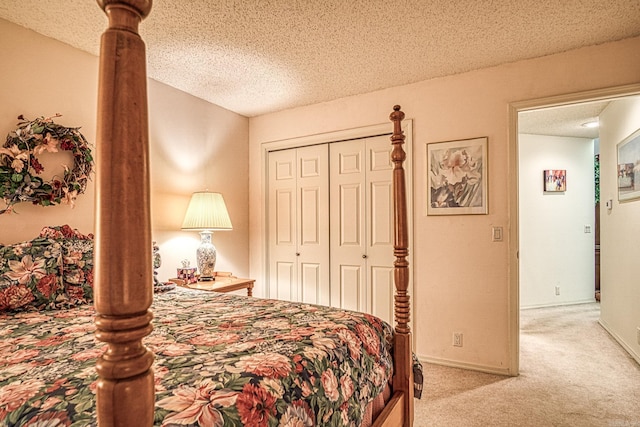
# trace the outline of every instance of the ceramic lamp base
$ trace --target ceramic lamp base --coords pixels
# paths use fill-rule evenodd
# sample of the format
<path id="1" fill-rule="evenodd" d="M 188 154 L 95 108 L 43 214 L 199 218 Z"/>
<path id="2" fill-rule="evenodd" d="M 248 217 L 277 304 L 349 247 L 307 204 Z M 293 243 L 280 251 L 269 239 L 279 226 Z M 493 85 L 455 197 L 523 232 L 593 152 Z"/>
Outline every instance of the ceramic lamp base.
<path id="1" fill-rule="evenodd" d="M 214 274 L 217 255 L 215 246 L 212 244 L 211 239 L 213 232 L 205 230 L 205 231 L 200 232 L 201 238 L 201 244 L 197 251 L 197 265 L 200 272 L 199 281 L 207 281 L 214 280 Z"/>

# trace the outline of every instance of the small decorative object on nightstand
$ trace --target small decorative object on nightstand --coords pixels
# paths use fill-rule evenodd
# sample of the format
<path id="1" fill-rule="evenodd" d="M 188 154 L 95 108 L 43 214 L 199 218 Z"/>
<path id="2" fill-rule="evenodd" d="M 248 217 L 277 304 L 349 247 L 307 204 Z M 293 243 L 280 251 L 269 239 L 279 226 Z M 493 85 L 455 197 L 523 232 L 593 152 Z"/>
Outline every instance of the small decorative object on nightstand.
<path id="1" fill-rule="evenodd" d="M 159 253 L 159 247 L 158 247 L 156 242 L 154 241 L 152 242 L 153 260 L 153 282 L 154 286 L 156 286 L 160 285 L 160 283 L 157 277 L 158 273 L 157 269 L 161 266 L 161 257 Z"/>
<path id="2" fill-rule="evenodd" d="M 161 266 L 161 257 L 159 252 L 159 248 L 154 240 L 152 243 L 153 263 L 153 287 L 154 293 L 166 292 L 175 289 L 176 284 L 172 282 L 160 282 L 157 277 L 158 273 L 157 269 Z"/>
<path id="3" fill-rule="evenodd" d="M 187 283 L 196 283 L 198 280 L 196 276 L 196 267 L 190 267 L 190 262 L 186 259 L 181 261 L 182 268 L 177 268 L 177 278 L 183 280 Z"/>

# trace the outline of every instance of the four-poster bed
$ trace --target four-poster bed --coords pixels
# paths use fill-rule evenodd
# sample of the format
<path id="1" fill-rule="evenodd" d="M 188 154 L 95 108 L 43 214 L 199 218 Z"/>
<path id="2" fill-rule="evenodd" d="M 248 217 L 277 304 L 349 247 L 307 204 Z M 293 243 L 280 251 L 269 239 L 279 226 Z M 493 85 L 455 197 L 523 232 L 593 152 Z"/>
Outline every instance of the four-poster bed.
<path id="1" fill-rule="evenodd" d="M 389 117 L 393 123 L 392 150 L 395 228 L 394 265 L 396 326 L 393 330 L 374 316 L 317 306 L 251 298 L 185 290 L 154 296 L 153 290 L 149 188 L 145 46 L 138 34 L 138 23 L 150 13 L 151 0 L 97 0 L 109 18 L 109 26 L 103 35 L 100 62 L 96 180 L 96 215 L 94 308 L 80 305 L 68 311 L 8 314 L 0 314 L 0 333 L 8 337 L 4 348 L 0 346 L 0 392 L 21 394 L 19 398 L 0 400 L 0 419 L 11 425 L 25 425 L 45 420 L 98 423 L 102 426 L 136 426 L 186 424 L 211 425 L 267 425 L 267 417 L 302 421 L 306 425 L 362 423 L 377 426 L 409 426 L 413 425 L 414 367 L 411 342 L 408 255 L 408 236 L 402 122 L 404 114 L 397 105 Z M 49 356 L 39 350 L 30 362 L 26 357 L 9 366 L 18 379 L 2 371 L 2 363 L 8 364 L 8 353 L 25 350 L 20 346 L 52 345 L 43 324 L 56 325 L 56 345 L 70 344 Z M 62 380 L 25 379 L 26 363 L 34 367 L 34 376 L 45 365 L 57 366 L 54 357 L 69 358 L 56 368 L 64 372 Z M 10 324 L 18 318 L 34 327 L 26 341 Z M 97 345 L 85 336 L 92 328 L 81 321 L 94 315 Z M 28 393 L 20 386 L 31 380 L 38 392 Z M 251 327 L 260 321 L 256 313 L 266 319 L 263 327 Z M 95 415 L 91 406 L 93 391 L 96 397 Z M 274 335 L 275 341 L 267 343 L 266 332 Z M 95 364 L 98 377 L 87 369 Z"/>

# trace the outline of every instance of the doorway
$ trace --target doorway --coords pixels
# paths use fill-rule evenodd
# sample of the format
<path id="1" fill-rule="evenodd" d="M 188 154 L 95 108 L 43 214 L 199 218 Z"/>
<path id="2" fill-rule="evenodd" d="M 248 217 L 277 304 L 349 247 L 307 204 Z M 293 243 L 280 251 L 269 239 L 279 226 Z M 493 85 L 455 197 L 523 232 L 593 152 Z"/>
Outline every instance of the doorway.
<path id="1" fill-rule="evenodd" d="M 520 283 L 521 251 L 525 249 L 521 246 L 520 237 L 521 230 L 520 223 L 521 218 L 520 193 L 520 173 L 519 169 L 520 149 L 519 134 L 521 133 L 519 115 L 524 112 L 549 112 L 562 106 L 568 112 L 592 104 L 603 102 L 608 102 L 630 96 L 640 94 L 640 84 L 553 97 L 514 103 L 510 107 L 510 146 L 509 151 L 511 184 L 509 207 L 512 214 L 512 223 L 509 229 L 509 251 L 510 267 L 509 272 L 510 294 L 509 300 L 510 308 L 510 355 L 511 375 L 519 375 L 520 339 L 520 326 L 519 322 L 521 294 L 523 290 Z M 579 225 L 585 235 L 587 230 L 586 226 L 594 227 L 595 217 L 595 211 L 591 210 L 592 224 L 585 223 Z M 595 269 L 595 239 L 590 249 L 593 269 Z M 595 272 L 592 281 L 594 288 L 591 294 L 595 300 Z M 557 292 L 556 283 L 550 283 L 553 294 Z M 540 170 L 539 181 L 542 187 L 542 170 Z M 555 111 L 554 117 L 558 118 L 560 109 Z M 562 286 L 560 286 L 559 295 L 563 295 Z M 592 236 L 595 230 L 591 227 L 590 232 Z M 562 169 L 560 165 L 551 167 Z M 590 180 L 593 184 L 593 174 Z M 569 178 L 566 183 L 570 185 Z M 527 255 L 523 252 L 522 257 Z M 544 264 L 539 267 L 544 268 Z"/>
<path id="2" fill-rule="evenodd" d="M 597 153 L 599 133 L 597 126 L 599 115 L 613 101 L 603 100 L 520 112 L 518 122 L 518 171 L 520 262 L 519 271 L 520 309 L 576 304 L 595 301 L 595 168 L 594 158 Z"/>

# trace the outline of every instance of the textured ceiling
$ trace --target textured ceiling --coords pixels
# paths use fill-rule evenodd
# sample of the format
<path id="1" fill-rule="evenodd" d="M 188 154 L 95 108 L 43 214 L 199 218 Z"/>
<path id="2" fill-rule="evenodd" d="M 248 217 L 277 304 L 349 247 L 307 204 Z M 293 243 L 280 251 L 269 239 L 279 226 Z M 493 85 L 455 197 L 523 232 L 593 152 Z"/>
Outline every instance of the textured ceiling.
<path id="1" fill-rule="evenodd" d="M 150 15 L 140 28 L 147 47 L 149 77 L 246 116 L 252 116 L 471 70 L 640 35 L 640 0 L 373 0 L 156 0 Z M 106 18 L 93 0 L 0 0 L 0 17 L 97 55 L 100 35 L 106 26 Z"/>
<path id="2" fill-rule="evenodd" d="M 597 121 L 600 114 L 607 106 L 612 101 L 599 101 L 597 102 L 588 102 L 574 105 L 557 107 L 528 111 L 519 113 L 518 132 L 523 133 L 557 136 L 587 138 L 594 139 L 599 137 L 599 127 L 591 128 L 581 126 L 588 122 Z"/>

